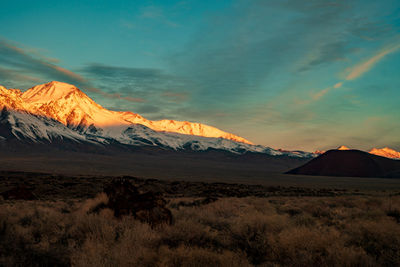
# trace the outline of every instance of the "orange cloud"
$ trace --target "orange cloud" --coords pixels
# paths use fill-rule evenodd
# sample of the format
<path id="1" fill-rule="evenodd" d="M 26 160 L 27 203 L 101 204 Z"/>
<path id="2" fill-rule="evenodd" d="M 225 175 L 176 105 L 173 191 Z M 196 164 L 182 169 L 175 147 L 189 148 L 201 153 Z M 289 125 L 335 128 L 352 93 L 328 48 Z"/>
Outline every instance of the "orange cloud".
<path id="1" fill-rule="evenodd" d="M 395 52 L 399 49 L 400 49 L 400 44 L 397 44 L 380 52 L 369 59 L 359 64 L 358 64 L 352 68 L 350 68 L 349 73 L 346 77 L 345 79 L 346 81 L 353 80 L 361 76 L 366 72 L 368 71 L 377 63 L 384 57 L 389 54 Z M 342 87 L 343 83 L 344 82 L 337 82 L 333 87 L 329 87 L 322 90 L 312 95 L 312 99 L 315 101 L 319 100 L 321 98 L 329 92 L 330 90 L 335 89 Z"/>
<path id="2" fill-rule="evenodd" d="M 338 82 L 340 83 L 337 83 L 332 87 L 336 89 L 341 87 L 343 84 L 343 82 Z"/>
<path id="3" fill-rule="evenodd" d="M 389 54 L 395 52 L 400 48 L 400 44 L 397 44 L 396 46 L 386 49 L 380 52 L 369 59 L 361 63 L 350 69 L 350 73 L 346 76 L 345 80 L 353 80 L 363 75 L 364 73 L 368 71 L 377 63 L 384 57 Z"/>
<path id="4" fill-rule="evenodd" d="M 40 54 L 36 49 L 22 49 L 4 40 L 0 40 L 0 55 L 1 55 L 7 58 L 13 58 L 9 62 L 7 67 L 12 67 L 10 68 L 4 68 L 0 67 L 0 75 L 11 77 L 18 79 L 37 82 L 43 81 L 43 79 L 39 79 L 26 74 L 24 73 L 33 73 L 46 80 L 48 79 L 71 83 L 79 87 L 82 87 L 87 90 L 101 95 L 107 98 L 116 99 L 114 98 L 125 100 L 131 102 L 145 102 L 145 99 L 127 96 L 123 96 L 118 93 L 109 93 L 93 87 L 89 81 L 79 74 L 54 64 L 59 59 L 49 59 Z"/>
<path id="5" fill-rule="evenodd" d="M 53 68 L 58 71 L 68 76 L 81 82 L 87 82 L 85 78 L 78 74 L 63 68 L 52 64 L 46 63 L 49 67 Z"/>
<path id="6" fill-rule="evenodd" d="M 58 66 L 50 62 L 55 62 L 59 59 L 53 59 L 49 60 L 45 57 L 41 55 L 34 49 L 24 49 L 20 48 L 15 45 L 11 44 L 4 40 L 0 40 L 0 48 L 3 47 L 2 54 L 7 57 L 13 58 L 11 65 L 14 64 L 14 67 L 21 68 L 25 71 L 32 72 L 36 72 L 42 75 L 49 76 L 53 79 L 71 79 L 67 82 L 84 83 L 88 82 L 82 76 L 78 74 Z"/>
<path id="7" fill-rule="evenodd" d="M 318 92 L 313 95 L 312 94 L 312 99 L 316 101 L 317 100 L 318 100 L 328 93 L 328 92 L 333 88 L 330 87 L 326 88 Z"/>

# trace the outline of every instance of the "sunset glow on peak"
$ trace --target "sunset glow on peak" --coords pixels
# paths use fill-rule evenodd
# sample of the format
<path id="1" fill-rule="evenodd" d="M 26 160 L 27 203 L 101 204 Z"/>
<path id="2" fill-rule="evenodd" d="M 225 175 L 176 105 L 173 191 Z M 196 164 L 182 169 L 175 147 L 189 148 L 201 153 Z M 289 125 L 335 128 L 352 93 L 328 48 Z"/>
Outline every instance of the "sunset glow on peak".
<path id="1" fill-rule="evenodd" d="M 222 266 L 400 266 L 400 0 L 135 0 L 88 0 L 7 0 L 0 3 L 0 266 Z"/>
<path id="2" fill-rule="evenodd" d="M 394 0 L 374 1 L 370 0 L 334 1 L 227 1 L 119 1 L 105 2 L 95 7 L 75 1 L 59 1 L 55 3 L 43 0 L 22 5 L 9 1 L 5 2 L 0 12 L 0 23 L 5 26 L 0 34 L 0 83 L 9 88 L 29 88 L 34 84 L 42 84 L 52 80 L 74 85 L 105 109 L 137 113 L 153 122 L 164 120 L 199 122 L 203 125 L 212 125 L 250 140 L 254 143 L 289 150 L 299 149 L 308 151 L 327 150 L 342 142 L 367 151 L 371 143 L 379 147 L 388 146 L 399 151 L 400 122 L 398 70 L 400 66 L 400 24 L 398 18 L 399 2 Z M 202 129 L 209 134 L 220 136 L 216 131 Z M 40 94 L 36 92 L 38 97 L 28 96 L 38 103 Z M 164 122 L 159 122 L 156 127 L 162 130 Z M 69 18 L 67 23 L 59 17 Z"/>
<path id="3" fill-rule="evenodd" d="M 397 159 L 400 159 L 400 152 L 390 148 L 386 147 L 380 149 L 378 148 L 374 148 L 369 151 L 369 153 L 385 157 Z"/>
<path id="4" fill-rule="evenodd" d="M 4 101 L 0 101 L 0 104 L 7 103 L 9 108 L 28 112 L 34 114 L 46 116 L 62 123 L 67 126 L 84 128 L 97 127 L 105 127 L 111 136 L 119 134 L 120 128 L 132 124 L 141 124 L 153 130 L 206 137 L 221 138 L 249 144 L 253 144 L 244 138 L 223 131 L 214 127 L 198 123 L 194 123 L 186 121 L 164 120 L 152 121 L 132 112 L 124 112 L 108 110 L 99 105 L 76 87 L 70 84 L 55 81 L 44 84 L 35 86 L 23 93 L 18 90 L 8 90 L 2 86 L 0 97 L 6 97 L 12 100 Z"/>

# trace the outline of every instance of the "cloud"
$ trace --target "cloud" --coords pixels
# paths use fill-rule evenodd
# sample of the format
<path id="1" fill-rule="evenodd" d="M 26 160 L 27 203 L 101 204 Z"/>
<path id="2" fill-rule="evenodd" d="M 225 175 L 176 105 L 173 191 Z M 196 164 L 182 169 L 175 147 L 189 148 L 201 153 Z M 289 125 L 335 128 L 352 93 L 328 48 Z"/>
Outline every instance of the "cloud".
<path id="1" fill-rule="evenodd" d="M 319 100 L 323 97 L 329 92 L 333 89 L 337 89 L 343 86 L 343 82 L 339 82 L 334 85 L 334 86 L 326 88 L 316 93 L 312 94 L 312 99 L 315 101 Z M 306 103 L 311 103 L 311 101 L 310 101 Z"/>
<path id="2" fill-rule="evenodd" d="M 43 81 L 50 78 L 56 80 L 67 82 L 78 85 L 86 84 L 86 79 L 79 75 L 45 60 L 45 57 L 34 57 L 34 55 L 29 54 L 24 50 L 4 40 L 0 40 L 0 63 L 3 67 L 11 71 L 18 71 L 22 75 L 14 78 L 22 78 L 32 76 L 40 77 Z"/>
<path id="3" fill-rule="evenodd" d="M 8 69 L 0 67 L 0 78 L 2 86 L 11 87 L 15 86 L 15 81 L 23 81 L 29 84 L 26 85 L 29 86 L 33 84 L 34 83 L 39 83 L 42 81 L 41 80 L 35 77 L 27 75 L 20 74 L 18 71 Z"/>
<path id="4" fill-rule="evenodd" d="M 312 95 L 312 99 L 315 101 L 319 100 L 320 99 L 324 96 L 331 90 L 332 90 L 332 87 L 327 87 L 329 88 L 326 88 Z"/>
<path id="5" fill-rule="evenodd" d="M 351 55 L 359 50 L 352 42 L 360 40 L 359 31 L 367 25 L 374 24 L 373 18 L 368 17 L 368 4 L 360 10 L 355 0 L 321 1 L 302 1 L 292 0 L 284 1 L 272 0 L 270 1 L 236 1 L 234 5 L 217 13 L 212 13 L 206 18 L 203 26 L 183 50 L 170 56 L 169 61 L 172 70 L 191 82 L 190 87 L 196 100 L 195 106 L 207 105 L 235 107 L 242 101 L 262 95 L 276 94 L 285 89 L 288 83 L 309 72 L 326 68 L 334 64 L 347 61 Z M 374 37 L 377 31 L 369 32 L 367 28 L 364 33 Z M 357 7 L 357 15 L 353 14 Z"/>
<path id="6" fill-rule="evenodd" d="M 186 81 L 176 76 L 165 73 L 163 70 L 154 68 L 138 68 L 114 66 L 93 63 L 88 65 L 80 71 L 102 86 L 108 86 L 111 88 L 118 88 L 118 92 L 122 92 L 131 95 L 147 96 L 157 94 L 163 94 L 167 97 L 178 97 L 182 98 L 189 93 L 184 90 L 186 86 Z"/>
<path id="7" fill-rule="evenodd" d="M 345 61 L 347 56 L 353 53 L 357 50 L 356 49 L 349 47 L 347 42 L 343 40 L 342 41 L 332 42 L 328 37 L 328 42 L 320 41 L 318 45 L 314 45 L 315 49 L 313 51 L 309 51 L 308 55 L 302 60 L 300 62 L 298 70 L 301 71 L 305 71 L 310 70 L 320 65 L 323 65 L 329 63 Z"/>
<path id="8" fill-rule="evenodd" d="M 315 123 L 317 119 L 329 117 L 331 110 L 319 112 L 320 106 L 331 104 L 340 106 L 340 110 L 346 109 L 338 95 L 330 93 L 345 86 L 347 80 L 332 82 L 331 75 L 340 69 L 359 53 L 364 53 L 371 47 L 375 47 L 390 40 L 398 31 L 391 29 L 386 22 L 390 20 L 387 2 L 381 4 L 371 1 L 364 2 L 357 0 L 311 0 L 307 1 L 289 0 L 251 1 L 235 0 L 211 10 L 204 5 L 194 13 L 202 15 L 183 27 L 184 31 L 155 54 L 164 56 L 158 60 L 167 68 L 134 68 L 96 64 L 89 64 L 74 72 L 57 68 L 62 65 L 56 60 L 45 58 L 27 49 L 17 52 L 1 46 L 8 51 L 0 52 L 0 72 L 16 80 L 21 79 L 31 82 L 30 78 L 35 77 L 45 80 L 50 78 L 77 84 L 98 95 L 100 104 L 120 110 L 130 110 L 157 118 L 195 119 L 202 122 L 214 123 L 223 129 L 243 129 L 242 124 L 254 118 L 258 121 L 249 131 L 258 132 L 260 136 L 266 132 L 277 135 L 281 130 Z M 178 12 L 172 12 L 166 7 L 160 8 L 155 5 L 139 10 L 139 16 L 126 21 L 121 21 L 121 26 L 136 29 L 144 27 L 148 36 L 165 28 L 163 24 L 174 27 L 174 17 Z M 252 107 L 261 103 L 275 103 L 272 109 L 267 105 L 253 111 Z M 308 96 L 309 88 L 324 88 L 320 91 Z M 288 141 L 298 133 L 294 130 L 286 136 Z M 364 69 L 370 69 L 382 58 L 378 58 Z M 185 12 L 177 21 L 189 18 Z M 269 124 L 279 125 L 270 132 Z M 301 99 L 300 104 L 294 104 L 293 98 Z M 265 131 L 259 131 L 261 124 L 265 125 Z M 313 138 L 315 134 L 309 134 L 306 138 Z M 174 37 L 174 29 L 168 29 Z M 329 100 L 317 104 L 320 99 Z M 159 38 L 165 38 L 162 32 Z M 226 114 L 219 117 L 214 114 Z M 9 56 L 3 57 L 3 52 Z M 324 99 L 329 94 L 329 99 Z"/>
<path id="9" fill-rule="evenodd" d="M 336 89 L 342 87 L 343 83 L 344 82 L 339 82 L 337 83 L 332 87 Z"/>
<path id="10" fill-rule="evenodd" d="M 345 77 L 345 81 L 350 81 L 356 79 L 360 77 L 365 73 L 369 71 L 381 60 L 387 55 L 391 53 L 393 53 L 400 49 L 400 44 L 395 45 L 388 48 L 384 49 L 365 61 L 356 65 L 348 70 L 349 74 Z M 320 99 L 333 89 L 337 89 L 343 86 L 344 80 L 343 82 L 339 82 L 334 85 L 334 86 L 326 88 L 314 94 L 312 94 L 312 98 L 315 102 L 316 101 Z"/>
<path id="11" fill-rule="evenodd" d="M 346 80 L 353 80 L 360 77 L 361 76 L 365 73 L 367 72 L 376 64 L 387 55 L 391 53 L 396 52 L 399 48 L 400 50 L 400 44 L 399 44 L 392 47 L 381 51 L 372 57 L 365 61 L 357 65 L 350 69 L 349 73 L 346 77 Z"/>
<path id="12" fill-rule="evenodd" d="M 54 64 L 54 63 L 59 61 L 56 59 L 50 59 L 42 55 L 36 49 L 23 49 L 3 39 L 0 42 L 0 77 L 3 83 L 8 87 L 20 87 L 21 85 L 29 87 L 36 84 L 45 82 L 49 80 L 55 80 L 72 84 L 86 90 L 110 99 L 118 99 L 130 102 L 140 103 L 145 102 L 144 98 L 125 96 L 118 92 L 108 92 L 95 87 L 85 78 L 79 74 Z"/>
<path id="13" fill-rule="evenodd" d="M 176 109 L 184 107 L 191 98 L 187 89 L 189 85 L 185 79 L 167 73 L 161 69 L 151 68 L 139 68 L 115 66 L 103 65 L 105 64 L 91 63 L 80 70 L 95 84 L 97 88 L 101 88 L 103 92 L 115 97 L 127 99 L 121 95 L 128 96 L 135 103 L 135 107 L 124 105 L 118 102 L 108 103 L 107 106 L 114 106 L 114 109 L 121 109 L 121 107 L 138 112 L 153 119 L 162 118 L 175 117 Z M 181 114 L 181 119 L 185 118 Z"/>
<path id="14" fill-rule="evenodd" d="M 344 116 L 360 108 L 341 94 L 334 94 L 328 99 L 324 98 L 336 91 L 346 92 L 345 81 L 332 82 L 333 75 L 353 58 L 366 52 L 368 48 L 389 41 L 395 32 L 386 21 L 381 20 L 387 9 L 371 8 L 372 2 L 360 4 L 358 0 L 299 1 L 295 0 L 277 1 L 244 1 L 239 0 L 225 9 L 210 13 L 202 20 L 205 22 L 184 48 L 167 57 L 171 72 L 185 78 L 186 84 L 191 93 L 186 106 L 180 110 L 185 116 L 217 125 L 224 129 L 244 129 L 250 139 L 266 143 L 265 131 L 278 136 L 283 129 L 290 129 L 286 140 L 280 140 L 278 145 L 285 146 L 285 142 L 292 142 L 292 148 L 296 139 L 297 130 L 306 125 L 320 125 L 329 120 L 333 112 L 324 108 L 325 103 L 333 110 L 337 105 Z M 221 120 L 212 115 L 220 111 L 228 115 Z M 309 94 L 309 88 L 324 88 L 322 90 Z M 242 125 L 250 121 L 255 122 L 247 128 Z M 317 138 L 317 134 L 309 133 L 307 138 Z M 332 127 L 324 125 L 329 131 Z M 335 120 L 342 120 L 336 115 Z M 257 139 L 257 132 L 262 132 Z M 261 107 L 253 110 L 253 106 Z M 300 103 L 294 103 L 296 98 Z M 336 121 L 329 121 L 334 125 Z"/>
<path id="15" fill-rule="evenodd" d="M 138 79 L 150 81 L 155 81 L 162 78 L 161 76 L 165 77 L 166 75 L 161 72 L 163 71 L 159 69 L 149 68 L 135 68 L 127 67 L 113 66 L 95 63 L 92 63 L 83 68 L 82 71 L 87 74 L 105 78 L 106 79 L 113 79 L 124 80 L 124 81 L 128 79 L 133 80 Z"/>

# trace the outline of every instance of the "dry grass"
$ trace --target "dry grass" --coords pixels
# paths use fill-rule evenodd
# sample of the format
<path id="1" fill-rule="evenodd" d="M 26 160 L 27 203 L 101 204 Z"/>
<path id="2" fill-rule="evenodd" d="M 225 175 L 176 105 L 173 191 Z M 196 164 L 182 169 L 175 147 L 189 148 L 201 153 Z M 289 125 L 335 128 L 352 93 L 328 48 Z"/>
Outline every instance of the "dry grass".
<path id="1" fill-rule="evenodd" d="M 250 197 L 244 198 L 222 198 L 214 202 L 199 206 L 177 205 L 182 202 L 189 203 L 195 198 L 176 198 L 170 200 L 175 223 L 170 226 L 165 225 L 154 229 L 129 217 L 119 220 L 114 218 L 110 210 L 104 210 L 98 214 L 87 214 L 90 209 L 107 198 L 102 194 L 95 198 L 84 201 L 34 201 L 0 202 L 0 266 L 201 266 L 336 266 L 400 266 L 400 196 L 279 197 L 263 198 Z"/>

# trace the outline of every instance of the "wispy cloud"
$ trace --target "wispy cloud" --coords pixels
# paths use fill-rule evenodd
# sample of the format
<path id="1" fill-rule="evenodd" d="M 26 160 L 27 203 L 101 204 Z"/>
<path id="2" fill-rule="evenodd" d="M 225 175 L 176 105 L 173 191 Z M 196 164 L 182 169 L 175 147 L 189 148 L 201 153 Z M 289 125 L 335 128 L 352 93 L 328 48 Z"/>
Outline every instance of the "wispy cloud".
<path id="1" fill-rule="evenodd" d="M 188 85 L 185 80 L 176 76 L 168 74 L 163 70 L 155 68 L 139 68 L 114 66 L 92 63 L 84 67 L 81 71 L 88 77 L 100 88 L 109 95 L 121 99 L 128 99 L 122 95 L 128 96 L 129 100 L 137 104 L 133 107 L 126 106 L 126 108 L 135 112 L 143 112 L 143 115 L 153 118 L 162 118 L 173 117 L 175 113 L 173 110 L 181 107 L 189 100 L 189 93 L 187 90 Z M 121 109 L 121 103 L 108 104 L 109 107 L 114 105 L 114 109 Z M 169 114 L 166 114 L 167 110 Z"/>
<path id="2" fill-rule="evenodd" d="M 201 105 L 205 103 L 216 106 L 232 104 L 236 105 L 245 99 L 264 94 L 268 91 L 274 94 L 286 87 L 282 84 L 290 82 L 300 76 L 331 65 L 345 62 L 357 51 L 357 47 L 351 44 L 354 40 L 359 41 L 359 33 L 362 29 L 364 35 L 375 37 L 377 31 L 369 32 L 368 30 L 374 23 L 373 18 L 366 17 L 364 9 L 359 12 L 357 16 L 353 16 L 357 5 L 355 0 L 319 1 L 302 1 L 292 0 L 284 1 L 273 0 L 269 1 L 237 1 L 234 6 L 218 14 L 210 15 L 203 26 L 193 40 L 180 52 L 170 56 L 171 68 L 178 73 L 185 76 L 192 82 L 191 89 L 199 100 L 195 105 Z M 280 87 L 270 85 L 278 83 Z"/>
<path id="3" fill-rule="evenodd" d="M 0 77 L 2 81 L 6 86 L 19 87 L 22 85 L 30 86 L 50 80 L 55 80 L 70 83 L 88 91 L 89 91 L 110 99 L 118 99 L 130 102 L 140 103 L 145 102 L 144 98 L 125 96 L 118 92 L 113 92 L 111 93 L 100 89 L 93 86 L 91 82 L 82 76 L 82 75 L 59 66 L 54 63 L 59 61 L 56 59 L 50 59 L 42 55 L 35 49 L 23 49 L 3 39 L 0 42 Z"/>
<path id="4" fill-rule="evenodd" d="M 320 100 L 324 96 L 333 89 L 337 89 L 343 86 L 343 83 L 346 81 L 350 81 L 356 79 L 360 77 L 364 74 L 369 71 L 381 60 L 387 55 L 395 52 L 400 49 L 400 44 L 397 44 L 382 50 L 371 57 L 367 60 L 360 63 L 348 69 L 348 73 L 344 81 L 334 84 L 336 85 L 321 90 L 315 93 L 311 96 L 314 101 Z"/>
<path id="5" fill-rule="evenodd" d="M 312 94 L 312 98 L 315 102 L 316 101 L 320 99 L 324 96 L 331 90 L 332 90 L 332 87 L 327 87 L 329 88 L 326 88 L 316 93 Z M 308 103 L 312 102 L 310 101 L 306 102 Z"/>
<path id="6" fill-rule="evenodd" d="M 34 83 L 39 83 L 42 81 L 41 80 L 33 76 L 26 75 L 22 74 L 17 71 L 0 67 L 0 80 L 4 83 L 6 83 L 10 81 L 25 81 L 33 84 Z M 4 84 L 7 85 L 8 87 L 8 84 Z"/>
<path id="7" fill-rule="evenodd" d="M 400 49 L 400 44 L 398 44 L 390 48 L 385 49 L 379 52 L 378 53 L 367 60 L 353 67 L 349 70 L 349 74 L 346 76 L 346 80 L 353 80 L 360 77 L 361 76 L 365 73 L 367 72 L 376 64 L 387 55 L 392 53 L 395 52 Z"/>
<path id="8" fill-rule="evenodd" d="M 11 71 L 17 71 L 22 75 L 14 78 L 21 78 L 31 76 L 39 76 L 43 80 L 49 79 L 49 78 L 62 81 L 67 82 L 73 83 L 79 85 L 87 83 L 86 79 L 78 74 L 56 65 L 51 62 L 47 61 L 45 57 L 35 57 L 36 51 L 34 54 L 30 54 L 25 50 L 14 45 L 9 42 L 4 40 L 0 40 L 0 63 L 4 69 L 8 69 Z"/>
<path id="9" fill-rule="evenodd" d="M 342 87 L 343 83 L 344 82 L 340 82 L 336 83 L 333 87 L 335 89 Z"/>
<path id="10" fill-rule="evenodd" d="M 342 87 L 343 83 L 344 82 L 339 82 L 335 84 L 336 85 L 324 89 L 312 94 L 311 96 L 312 100 L 316 101 L 321 99 L 323 97 L 329 92 L 334 89 L 338 89 L 338 88 Z M 308 104 L 312 102 L 313 101 L 307 101 Z"/>

